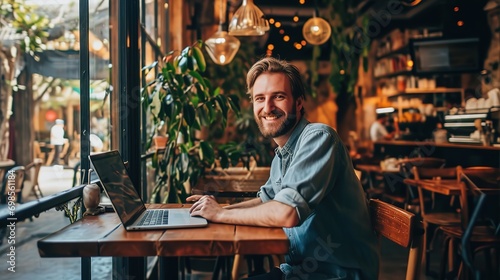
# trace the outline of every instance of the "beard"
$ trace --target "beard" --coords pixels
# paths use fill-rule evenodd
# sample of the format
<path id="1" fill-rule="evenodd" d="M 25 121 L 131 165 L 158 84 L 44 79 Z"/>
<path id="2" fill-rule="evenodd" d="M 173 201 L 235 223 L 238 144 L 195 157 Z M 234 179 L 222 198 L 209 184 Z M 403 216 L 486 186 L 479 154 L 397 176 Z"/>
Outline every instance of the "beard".
<path id="1" fill-rule="evenodd" d="M 256 122 L 262 135 L 267 138 L 273 138 L 285 135 L 293 129 L 296 123 L 297 119 L 296 109 L 297 108 L 293 107 L 292 111 L 287 114 L 283 111 L 278 109 L 273 110 L 270 114 L 260 114 L 255 117 Z M 265 124 L 262 120 L 263 117 L 274 116 L 278 118 L 286 114 L 286 119 L 280 121 L 273 124 Z"/>

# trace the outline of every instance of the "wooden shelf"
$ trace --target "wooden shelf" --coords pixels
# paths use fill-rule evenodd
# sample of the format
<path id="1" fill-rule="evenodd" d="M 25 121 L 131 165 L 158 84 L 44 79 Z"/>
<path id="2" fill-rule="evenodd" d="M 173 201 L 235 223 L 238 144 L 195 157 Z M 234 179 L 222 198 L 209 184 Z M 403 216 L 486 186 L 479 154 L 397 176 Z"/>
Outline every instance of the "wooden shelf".
<path id="1" fill-rule="evenodd" d="M 377 79 L 390 78 L 398 76 L 405 76 L 413 74 L 411 73 L 413 72 L 406 70 L 402 70 L 404 71 L 399 71 L 387 74 L 376 76 L 373 78 Z"/>
<path id="2" fill-rule="evenodd" d="M 392 98 L 402 96 L 415 95 L 426 94 L 447 93 L 461 93 L 463 89 L 461 88 L 448 88 L 440 87 L 442 88 L 426 89 L 407 89 L 404 91 L 399 91 L 389 95 L 385 95 L 389 98 Z"/>
<path id="3" fill-rule="evenodd" d="M 378 60 L 389 57 L 400 54 L 405 54 L 409 52 L 409 50 L 408 46 L 404 46 L 395 50 L 393 50 L 389 52 L 376 57 L 377 61 Z"/>

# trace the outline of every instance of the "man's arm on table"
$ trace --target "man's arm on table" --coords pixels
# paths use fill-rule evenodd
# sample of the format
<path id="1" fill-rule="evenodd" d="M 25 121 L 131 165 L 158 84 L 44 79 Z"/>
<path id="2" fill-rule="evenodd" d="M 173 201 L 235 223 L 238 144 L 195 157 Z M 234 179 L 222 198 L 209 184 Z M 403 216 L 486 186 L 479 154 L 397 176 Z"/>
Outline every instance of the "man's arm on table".
<path id="1" fill-rule="evenodd" d="M 209 196 L 204 196 L 192 205 L 191 210 L 192 215 L 198 215 L 204 217 L 212 222 L 234 224 L 259 226 L 278 227 L 292 227 L 297 225 L 299 221 L 298 214 L 295 208 L 277 201 L 271 201 L 264 203 L 258 198 L 232 205 L 223 208 L 217 203 L 213 197 Z"/>

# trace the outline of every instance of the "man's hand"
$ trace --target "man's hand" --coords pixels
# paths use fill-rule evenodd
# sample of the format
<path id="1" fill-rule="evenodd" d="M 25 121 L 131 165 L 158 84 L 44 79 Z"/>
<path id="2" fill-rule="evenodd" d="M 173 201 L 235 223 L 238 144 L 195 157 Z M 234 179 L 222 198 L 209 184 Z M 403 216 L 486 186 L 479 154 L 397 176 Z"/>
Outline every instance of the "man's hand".
<path id="1" fill-rule="evenodd" d="M 186 202 L 193 202 L 193 203 L 201 199 L 204 195 L 192 195 L 186 198 Z"/>
<path id="2" fill-rule="evenodd" d="M 224 209 L 220 206 L 212 195 L 207 195 L 199 196 L 201 195 L 196 195 L 188 198 L 187 200 L 191 198 L 190 202 L 191 201 L 196 201 L 190 209 L 191 216 L 199 216 L 203 217 L 212 222 L 217 222 L 217 217 Z"/>

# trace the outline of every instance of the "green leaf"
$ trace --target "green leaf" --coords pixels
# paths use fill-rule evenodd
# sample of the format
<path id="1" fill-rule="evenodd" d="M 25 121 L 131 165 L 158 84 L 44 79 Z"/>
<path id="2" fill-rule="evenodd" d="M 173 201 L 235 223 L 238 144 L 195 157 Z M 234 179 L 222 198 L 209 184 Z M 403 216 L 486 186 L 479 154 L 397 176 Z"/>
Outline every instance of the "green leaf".
<path id="1" fill-rule="evenodd" d="M 225 151 L 223 150 L 219 150 L 218 155 L 219 153 L 219 162 L 222 168 L 224 169 L 229 167 L 229 159 Z"/>
<path id="2" fill-rule="evenodd" d="M 212 146 L 209 142 L 204 141 L 200 141 L 200 150 L 203 155 L 203 157 L 200 156 L 201 159 L 207 163 L 211 164 L 213 163 L 215 159 L 215 155 L 214 150 Z"/>
<path id="3" fill-rule="evenodd" d="M 241 110 L 239 104 L 239 98 L 235 95 L 229 95 L 228 97 L 228 101 L 232 111 L 235 112 L 238 117 L 242 116 L 241 115 Z"/>
<path id="4" fill-rule="evenodd" d="M 218 95 L 217 97 L 216 95 L 216 100 L 218 103 L 220 109 L 221 109 L 223 117 L 223 119 L 227 119 L 228 111 L 227 101 L 226 97 L 222 95 Z"/>
<path id="5" fill-rule="evenodd" d="M 206 91 L 202 89 L 201 85 L 198 82 L 195 86 L 199 101 L 203 103 L 207 100 L 208 96 L 207 92 Z"/>
<path id="6" fill-rule="evenodd" d="M 190 59 L 187 58 L 189 57 L 182 56 L 179 61 L 179 67 L 182 73 L 185 73 L 188 69 L 189 68 L 188 64 Z"/>
<path id="7" fill-rule="evenodd" d="M 195 110 L 192 106 L 188 104 L 184 104 L 183 110 L 184 114 L 184 119 L 186 122 L 188 126 L 192 126 L 194 124 L 196 115 Z"/>
<path id="8" fill-rule="evenodd" d="M 201 72 L 204 72 L 206 68 L 206 62 L 203 54 L 200 48 L 196 46 L 195 45 L 192 49 L 192 52 L 193 56 L 197 63 L 198 67 Z"/>
<path id="9" fill-rule="evenodd" d="M 198 116 L 199 121 L 202 126 L 208 126 L 210 125 L 209 120 L 208 114 L 208 110 L 206 106 L 201 106 L 197 108 Z"/>
<path id="10" fill-rule="evenodd" d="M 195 71 L 189 71 L 189 75 L 190 75 L 197 81 L 205 88 L 207 88 L 207 85 L 205 81 L 201 75 L 201 74 Z"/>

